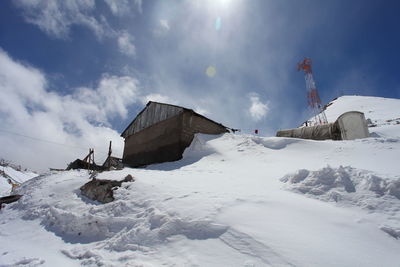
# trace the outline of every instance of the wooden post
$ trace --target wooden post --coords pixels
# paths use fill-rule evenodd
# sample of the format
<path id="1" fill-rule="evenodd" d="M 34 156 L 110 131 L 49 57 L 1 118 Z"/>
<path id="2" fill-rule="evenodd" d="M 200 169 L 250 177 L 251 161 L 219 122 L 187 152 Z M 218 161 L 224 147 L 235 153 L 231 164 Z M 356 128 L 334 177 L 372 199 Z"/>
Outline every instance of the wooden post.
<path id="1" fill-rule="evenodd" d="M 91 150 L 89 147 L 89 153 L 87 157 L 87 167 L 89 173 L 90 170 L 90 162 Z"/>
<path id="2" fill-rule="evenodd" d="M 89 148 L 89 153 L 83 160 L 87 165 L 88 172 L 90 169 L 90 165 L 92 162 L 94 166 L 94 149 Z"/>
<path id="3" fill-rule="evenodd" d="M 108 170 L 110 170 L 111 166 L 111 161 L 112 147 L 112 142 L 111 140 L 109 144 L 108 159 Z"/>
<path id="4" fill-rule="evenodd" d="M 92 165 L 94 169 L 94 163 L 95 165 L 94 160 L 94 147 L 92 150 Z"/>

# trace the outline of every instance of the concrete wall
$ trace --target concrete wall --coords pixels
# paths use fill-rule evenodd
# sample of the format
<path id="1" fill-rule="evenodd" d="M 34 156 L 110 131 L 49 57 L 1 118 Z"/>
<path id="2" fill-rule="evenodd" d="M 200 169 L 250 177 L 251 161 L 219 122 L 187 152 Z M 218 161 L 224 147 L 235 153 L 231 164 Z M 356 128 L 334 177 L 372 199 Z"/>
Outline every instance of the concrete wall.
<path id="1" fill-rule="evenodd" d="M 343 140 L 351 140 L 369 137 L 369 133 L 367 124 L 365 118 L 364 114 L 361 112 L 355 111 L 351 111 L 343 114 L 337 119 L 338 124 L 341 131 L 341 135 Z"/>
<path id="2" fill-rule="evenodd" d="M 184 114 L 181 114 L 160 122 L 129 136 L 125 140 L 125 144 L 123 158 L 123 163 L 133 167 L 138 167 L 154 163 L 158 163 L 177 160 L 181 158 L 184 148 L 181 142 L 182 116 Z"/>
<path id="3" fill-rule="evenodd" d="M 334 140 L 341 140 L 340 129 L 339 131 L 337 123 L 330 123 L 328 124 L 320 125 L 304 127 L 292 129 L 282 130 L 278 131 L 276 135 L 278 137 L 286 137 L 306 139 L 319 140 L 333 139 Z"/>
<path id="4" fill-rule="evenodd" d="M 190 145 L 194 137 L 194 133 L 217 134 L 228 132 L 225 127 L 209 120 L 189 110 L 184 110 L 184 112 L 173 117 L 157 123 L 140 131 L 125 138 L 125 144 L 123 158 L 123 163 L 133 167 L 137 167 L 152 164 L 178 160 L 182 158 L 182 155 L 186 147 Z"/>
<path id="5" fill-rule="evenodd" d="M 189 146 L 196 133 L 213 134 L 221 134 L 229 131 L 224 126 L 211 121 L 207 119 L 192 112 L 184 112 L 183 117 L 183 124 L 181 136 L 182 136 L 182 141 Z"/>
<path id="6" fill-rule="evenodd" d="M 354 111 L 343 113 L 334 123 L 329 123 L 327 124 L 314 126 L 283 130 L 278 131 L 276 135 L 278 137 L 287 137 L 307 139 L 318 140 L 324 140 L 328 139 L 339 140 L 351 140 L 361 138 L 365 138 L 369 136 L 369 131 L 365 119 L 363 112 Z"/>

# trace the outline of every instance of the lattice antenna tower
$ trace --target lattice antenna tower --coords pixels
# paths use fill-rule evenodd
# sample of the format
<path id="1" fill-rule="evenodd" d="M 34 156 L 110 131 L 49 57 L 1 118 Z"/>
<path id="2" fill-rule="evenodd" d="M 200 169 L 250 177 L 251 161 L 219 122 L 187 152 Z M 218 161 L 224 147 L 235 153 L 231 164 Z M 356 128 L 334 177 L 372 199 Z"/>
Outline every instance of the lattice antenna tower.
<path id="1" fill-rule="evenodd" d="M 309 58 L 305 58 L 302 62 L 298 63 L 297 67 L 298 71 L 304 70 L 307 91 L 308 105 L 312 111 L 314 116 L 314 121 L 315 125 L 325 124 L 328 123 L 327 118 L 325 113 L 316 87 L 315 82 L 313 78 L 311 65 L 313 61 Z"/>

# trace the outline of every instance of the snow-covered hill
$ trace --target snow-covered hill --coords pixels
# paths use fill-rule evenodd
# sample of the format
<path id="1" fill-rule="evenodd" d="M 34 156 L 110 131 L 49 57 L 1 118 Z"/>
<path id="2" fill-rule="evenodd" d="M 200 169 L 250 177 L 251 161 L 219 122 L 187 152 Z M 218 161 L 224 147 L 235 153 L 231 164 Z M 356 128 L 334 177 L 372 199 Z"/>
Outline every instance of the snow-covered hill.
<path id="1" fill-rule="evenodd" d="M 377 97 L 359 96 L 342 96 L 328 104 L 327 110 L 325 111 L 329 122 L 333 122 L 342 114 L 348 111 L 354 110 L 363 112 L 367 121 L 369 118 L 369 125 L 374 127 L 369 128 L 370 132 L 376 134 L 373 136 L 393 137 L 400 138 L 400 133 L 399 129 L 400 125 L 400 99 L 394 99 Z"/>
<path id="2" fill-rule="evenodd" d="M 27 170 L 21 170 L 21 168 L 13 165 L 11 164 L 1 164 L 0 167 L 0 196 L 5 196 L 10 194 L 12 186 L 8 183 L 8 178 L 9 180 L 11 176 L 12 182 L 20 184 L 32 178 L 37 176 L 37 174 Z"/>
<path id="3" fill-rule="evenodd" d="M 400 117 L 400 105 L 393 104 L 389 111 L 382 108 L 382 102 L 395 102 L 400 100 L 359 97 L 341 97 L 328 107 L 327 114 L 330 120 L 348 110 L 362 110 L 377 126 L 369 129 L 376 135 L 366 139 L 350 141 L 320 141 L 227 134 L 220 136 L 197 135 L 181 161 L 150 166 L 146 169 L 129 169 L 101 173 L 97 178 L 122 179 L 130 173 L 137 181 L 125 184 L 115 192 L 116 201 L 106 204 L 101 204 L 89 200 L 80 194 L 79 187 L 90 179 L 87 171 L 72 171 L 46 174 L 30 180 L 22 185 L 17 192 L 25 195 L 19 202 L 7 206 L 0 214 L 0 229 L 2 244 L 0 248 L 0 265 L 11 266 L 216 266 L 400 266 L 400 186 L 400 165 L 397 160 L 400 153 L 400 124 L 385 124 L 387 120 Z"/>

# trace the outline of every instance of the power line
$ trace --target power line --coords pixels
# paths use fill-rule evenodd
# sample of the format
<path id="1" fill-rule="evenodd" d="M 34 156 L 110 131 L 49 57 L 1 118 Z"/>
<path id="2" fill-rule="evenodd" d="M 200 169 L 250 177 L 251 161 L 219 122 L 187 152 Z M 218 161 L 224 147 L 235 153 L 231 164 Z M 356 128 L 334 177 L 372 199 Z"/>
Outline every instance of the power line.
<path id="1" fill-rule="evenodd" d="M 66 147 L 83 150 L 87 151 L 87 148 L 80 147 L 76 146 L 72 146 L 70 145 L 57 142 L 49 140 L 47 140 L 23 134 L 17 133 L 10 131 L 2 129 L 0 129 L 0 132 L 3 132 L 19 136 L 23 137 L 36 141 L 53 144 Z M 98 153 L 103 154 L 108 154 L 104 151 L 99 150 L 100 152 Z"/>

